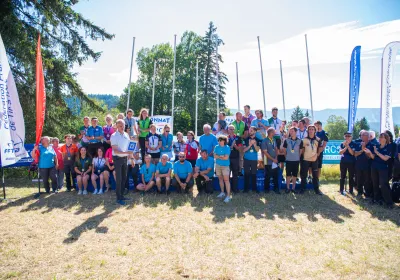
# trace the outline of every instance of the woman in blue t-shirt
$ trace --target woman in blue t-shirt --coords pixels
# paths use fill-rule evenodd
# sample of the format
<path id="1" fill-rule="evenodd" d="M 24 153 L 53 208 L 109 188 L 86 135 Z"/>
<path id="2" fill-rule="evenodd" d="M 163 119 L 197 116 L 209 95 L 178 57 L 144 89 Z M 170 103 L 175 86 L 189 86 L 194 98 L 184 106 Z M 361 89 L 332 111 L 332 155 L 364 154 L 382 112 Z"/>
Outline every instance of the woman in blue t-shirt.
<path id="1" fill-rule="evenodd" d="M 387 207 L 391 208 L 393 207 L 393 203 L 391 195 L 391 191 L 389 186 L 388 169 L 388 161 L 391 157 L 391 153 L 389 145 L 389 136 L 385 133 L 381 133 L 379 137 L 379 145 L 373 147 L 374 150 L 365 149 L 365 153 L 373 160 L 371 167 L 371 174 L 373 186 L 373 191 L 374 195 L 373 199 L 370 203 L 382 203 L 382 196 Z"/>
<path id="2" fill-rule="evenodd" d="M 230 174 L 230 162 L 229 157 L 231 152 L 230 148 L 227 144 L 227 137 L 224 135 L 220 135 L 218 138 L 218 145 L 214 149 L 213 155 L 216 160 L 215 170 L 219 180 L 219 184 L 221 189 L 221 193 L 216 198 L 225 198 L 224 201 L 226 203 L 230 202 L 231 198 L 231 190 L 229 178 Z M 224 186 L 226 186 L 226 196 L 224 190 Z"/>
<path id="3" fill-rule="evenodd" d="M 341 155 L 340 168 L 340 194 L 345 195 L 344 187 L 344 183 L 347 172 L 349 175 L 349 193 L 353 195 L 354 184 L 355 164 L 354 150 L 356 145 L 352 140 L 352 136 L 351 132 L 345 132 L 344 136 L 345 140 L 340 146 L 339 154 Z"/>
<path id="4" fill-rule="evenodd" d="M 57 157 L 56 153 L 50 144 L 50 138 L 47 136 L 43 136 L 41 139 L 41 146 L 35 146 L 32 152 L 33 157 L 38 161 L 39 172 L 44 184 L 45 189 L 46 193 L 50 193 L 49 178 L 51 179 L 51 183 L 53 192 L 57 193 L 57 173 L 56 169 L 58 168 L 58 164 Z M 36 153 L 39 152 L 39 155 Z"/>
<path id="5" fill-rule="evenodd" d="M 152 188 L 155 184 L 154 177 L 155 179 L 156 166 L 150 161 L 152 160 L 151 155 L 147 154 L 144 159 L 145 163 L 141 166 L 140 171 L 141 175 L 142 183 L 139 183 L 137 187 L 136 186 L 137 190 L 141 191 L 141 195 L 144 195 L 144 193 Z"/>

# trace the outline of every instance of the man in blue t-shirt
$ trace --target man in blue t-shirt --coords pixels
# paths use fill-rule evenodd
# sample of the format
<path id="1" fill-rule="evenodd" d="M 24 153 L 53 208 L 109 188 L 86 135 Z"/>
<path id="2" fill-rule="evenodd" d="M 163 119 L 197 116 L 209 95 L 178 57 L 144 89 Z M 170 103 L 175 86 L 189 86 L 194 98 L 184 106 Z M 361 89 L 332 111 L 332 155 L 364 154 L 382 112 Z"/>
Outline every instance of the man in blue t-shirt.
<path id="1" fill-rule="evenodd" d="M 209 124 L 205 124 L 203 127 L 204 134 L 200 136 L 199 140 L 200 150 L 207 150 L 208 154 L 208 156 L 214 158 L 214 149 L 218 144 L 217 137 L 214 136 L 216 135 L 209 133 L 211 132 L 211 128 Z"/>
<path id="2" fill-rule="evenodd" d="M 345 196 L 344 186 L 344 182 L 348 172 L 349 178 L 349 193 L 353 195 L 354 181 L 354 162 L 355 164 L 354 150 L 357 144 L 352 141 L 352 133 L 349 131 L 344 133 L 345 141 L 340 145 L 340 149 L 339 154 L 341 155 L 340 168 L 340 193 Z"/>
<path id="3" fill-rule="evenodd" d="M 177 188 L 177 189 L 179 193 L 183 191 L 188 194 L 191 187 L 192 188 L 194 184 L 193 178 L 192 177 L 192 173 L 193 171 L 192 166 L 190 162 L 185 160 L 186 158 L 185 154 L 184 152 L 180 152 L 178 156 L 179 160 L 178 161 L 174 163 L 173 172 L 174 170 L 174 177 L 172 181 L 172 185 Z"/>
<path id="4" fill-rule="evenodd" d="M 262 140 L 256 137 L 257 127 L 251 126 L 249 130 L 249 136 L 244 139 L 243 147 L 244 155 L 244 170 L 245 176 L 244 174 L 245 179 L 244 192 L 248 192 L 250 188 L 250 179 L 251 181 L 251 187 L 252 191 L 257 191 L 256 184 L 257 165 L 258 161 L 258 151 L 260 150 L 261 142 Z"/>
<path id="5" fill-rule="evenodd" d="M 270 126 L 268 120 L 264 119 L 263 111 L 261 110 L 257 110 L 255 111 L 256 115 L 256 119 L 255 119 L 251 122 L 251 126 L 253 126 L 257 128 L 257 131 L 255 135 L 258 139 L 262 140 L 262 139 L 266 138 L 266 132 L 267 130 Z"/>
<path id="6" fill-rule="evenodd" d="M 93 158 L 96 157 L 98 148 L 102 147 L 102 141 L 104 137 L 104 133 L 102 127 L 98 125 L 98 118 L 94 116 L 91 120 L 91 122 L 92 126 L 89 127 L 87 131 L 86 136 L 89 141 L 88 147 L 88 151 L 89 155 Z"/>
<path id="7" fill-rule="evenodd" d="M 204 149 L 200 153 L 201 157 L 196 160 L 195 171 L 193 177 L 196 181 L 196 183 L 199 194 L 202 194 L 205 190 L 205 193 L 209 194 L 213 193 L 213 186 L 212 182 L 214 175 L 214 159 L 208 156 L 208 151 Z"/>
<path id="8" fill-rule="evenodd" d="M 156 169 L 156 183 L 158 191 L 158 193 L 161 193 L 161 187 L 163 184 L 166 188 L 166 194 L 169 195 L 170 193 L 169 189 L 171 181 L 171 178 L 172 164 L 169 160 L 169 156 L 167 154 L 163 154 L 161 157 L 161 161 L 157 164 Z"/>

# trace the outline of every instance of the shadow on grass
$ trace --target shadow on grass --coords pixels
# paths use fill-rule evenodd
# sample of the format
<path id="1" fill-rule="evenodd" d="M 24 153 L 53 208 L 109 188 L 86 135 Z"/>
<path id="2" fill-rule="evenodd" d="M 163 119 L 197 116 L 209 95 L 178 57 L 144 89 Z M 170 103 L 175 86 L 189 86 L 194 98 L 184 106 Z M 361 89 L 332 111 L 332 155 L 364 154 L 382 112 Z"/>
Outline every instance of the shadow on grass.
<path id="1" fill-rule="evenodd" d="M 285 219 L 296 222 L 296 215 L 305 214 L 310 222 L 316 222 L 320 219 L 327 219 L 337 223 L 343 223 L 345 218 L 351 218 L 354 212 L 338 203 L 328 195 L 316 196 L 312 190 L 302 195 L 284 194 L 278 195 L 272 192 L 268 194 L 240 194 L 234 195 L 232 201 L 227 205 L 221 200 L 216 198 L 218 191 L 211 195 L 198 195 L 195 187 L 195 193 L 183 194 L 160 195 L 153 193 L 148 193 L 142 197 L 139 193 L 131 193 L 127 196 L 131 198 L 127 203 L 126 209 L 131 209 L 138 205 L 155 209 L 159 205 L 167 205 L 171 211 L 189 204 L 196 212 L 209 211 L 215 223 L 222 223 L 231 218 L 243 218 L 247 216 L 251 216 L 257 219 Z M 61 192 L 57 194 L 42 194 L 39 199 L 35 199 L 33 194 L 18 199 L 0 206 L 0 212 L 9 208 L 27 205 L 20 212 L 43 210 L 41 213 L 47 213 L 57 209 L 68 211 L 75 215 L 91 212 L 98 207 L 102 207 L 103 212 L 89 218 L 77 227 L 72 228 L 63 242 L 67 244 L 76 242 L 84 231 L 93 230 L 99 233 L 108 233 L 108 228 L 99 226 L 103 221 L 118 211 L 122 207 L 115 203 L 115 193 L 109 193 L 99 196 L 88 195 L 79 197 L 75 192 Z M 377 206 L 370 206 L 366 203 L 358 201 L 351 197 L 353 203 L 359 204 L 361 208 L 369 211 L 375 217 L 381 220 L 392 220 L 395 224 L 400 225 L 398 209 L 390 211 Z"/>

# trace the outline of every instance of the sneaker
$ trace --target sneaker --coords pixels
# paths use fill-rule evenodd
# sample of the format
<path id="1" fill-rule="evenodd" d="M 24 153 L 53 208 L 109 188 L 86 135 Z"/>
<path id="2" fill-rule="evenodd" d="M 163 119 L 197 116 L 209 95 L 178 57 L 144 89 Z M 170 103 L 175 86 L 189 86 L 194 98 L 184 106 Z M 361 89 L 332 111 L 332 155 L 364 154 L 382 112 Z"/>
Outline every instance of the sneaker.
<path id="1" fill-rule="evenodd" d="M 315 193 L 318 195 L 323 195 L 323 194 L 320 190 L 316 190 Z"/>
<path id="2" fill-rule="evenodd" d="M 117 200 L 117 204 L 122 205 L 122 206 L 127 204 L 126 203 L 124 200 Z"/>
<path id="3" fill-rule="evenodd" d="M 84 190 L 82 194 L 85 195 L 89 194 L 88 193 L 87 190 Z"/>
<path id="4" fill-rule="evenodd" d="M 344 196 L 346 195 L 346 192 L 344 191 L 340 191 L 340 194 Z"/>
<path id="5" fill-rule="evenodd" d="M 101 189 L 100 189 L 97 194 L 100 195 L 104 194 L 103 193 L 103 190 Z"/>
<path id="6" fill-rule="evenodd" d="M 224 198 L 226 196 L 225 193 L 221 192 L 217 197 L 218 198 Z"/>
<path id="7" fill-rule="evenodd" d="M 78 193 L 78 195 L 82 195 L 82 190 L 79 190 Z"/>
<path id="8" fill-rule="evenodd" d="M 98 190 L 96 188 L 93 193 L 93 195 L 94 195 L 98 194 Z"/>
<path id="9" fill-rule="evenodd" d="M 225 200 L 224 198 L 224 203 L 229 203 L 231 200 L 232 199 L 228 196 L 226 196 Z"/>

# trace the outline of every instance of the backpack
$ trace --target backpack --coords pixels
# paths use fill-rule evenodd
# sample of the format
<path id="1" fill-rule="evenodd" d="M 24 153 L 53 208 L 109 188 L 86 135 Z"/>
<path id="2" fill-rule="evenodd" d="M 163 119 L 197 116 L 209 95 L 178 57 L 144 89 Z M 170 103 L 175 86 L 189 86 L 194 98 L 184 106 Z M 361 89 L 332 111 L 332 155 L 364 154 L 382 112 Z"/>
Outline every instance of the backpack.
<path id="1" fill-rule="evenodd" d="M 392 194 L 392 198 L 393 202 L 400 202 L 400 182 L 398 181 L 394 181 L 392 184 L 392 188 L 391 190 Z"/>

